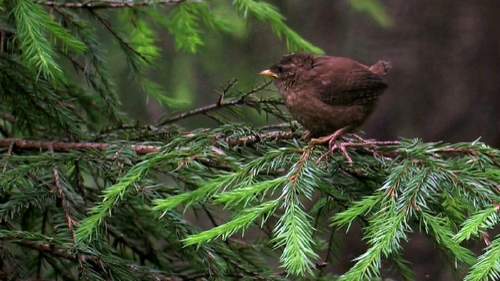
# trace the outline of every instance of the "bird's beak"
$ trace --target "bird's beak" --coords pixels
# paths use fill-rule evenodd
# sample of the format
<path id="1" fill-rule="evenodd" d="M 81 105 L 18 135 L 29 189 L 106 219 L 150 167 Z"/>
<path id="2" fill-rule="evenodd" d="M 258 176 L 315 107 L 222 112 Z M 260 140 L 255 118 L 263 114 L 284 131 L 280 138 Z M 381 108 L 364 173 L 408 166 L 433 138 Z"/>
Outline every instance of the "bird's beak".
<path id="1" fill-rule="evenodd" d="M 270 70 L 269 69 L 265 69 L 267 70 L 264 70 L 258 73 L 258 75 L 259 75 L 267 77 L 274 79 L 277 79 L 278 77 L 278 75 Z"/>

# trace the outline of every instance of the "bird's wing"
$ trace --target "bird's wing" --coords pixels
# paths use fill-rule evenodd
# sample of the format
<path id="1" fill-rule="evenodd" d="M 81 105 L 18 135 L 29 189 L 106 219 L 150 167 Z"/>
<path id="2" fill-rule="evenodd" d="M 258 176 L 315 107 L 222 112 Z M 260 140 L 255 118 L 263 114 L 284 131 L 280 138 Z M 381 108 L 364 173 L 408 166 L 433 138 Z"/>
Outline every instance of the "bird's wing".
<path id="1" fill-rule="evenodd" d="M 373 103 L 383 92 L 387 85 L 380 75 L 374 73 L 366 66 L 346 58 L 324 57 L 319 59 L 313 68 L 316 74 L 313 82 L 319 90 L 319 96 L 322 101 L 331 105 L 360 105 Z"/>

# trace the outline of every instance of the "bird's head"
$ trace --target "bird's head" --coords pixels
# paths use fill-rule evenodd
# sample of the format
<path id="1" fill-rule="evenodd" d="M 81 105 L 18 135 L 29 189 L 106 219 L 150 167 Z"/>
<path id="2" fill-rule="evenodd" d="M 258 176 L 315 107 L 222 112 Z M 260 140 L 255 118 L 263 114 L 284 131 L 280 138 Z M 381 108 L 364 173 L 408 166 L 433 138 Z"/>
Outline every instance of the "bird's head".
<path id="1" fill-rule="evenodd" d="M 312 68 L 314 61 L 314 56 L 307 54 L 290 54 L 292 55 L 287 55 L 282 58 L 279 63 L 273 65 L 268 69 L 262 71 L 258 74 L 262 76 L 268 77 L 275 80 L 278 84 L 285 83 L 296 80 L 298 75 L 300 75 L 301 72 L 306 71 Z"/>

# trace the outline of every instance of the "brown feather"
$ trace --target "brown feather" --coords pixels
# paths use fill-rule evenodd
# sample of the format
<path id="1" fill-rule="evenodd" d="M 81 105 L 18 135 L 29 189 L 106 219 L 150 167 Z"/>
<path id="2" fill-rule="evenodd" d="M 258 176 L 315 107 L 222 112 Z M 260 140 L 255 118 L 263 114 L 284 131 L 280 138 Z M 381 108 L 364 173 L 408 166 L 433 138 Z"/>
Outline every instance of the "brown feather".
<path id="1" fill-rule="evenodd" d="M 278 64 L 272 66 L 271 70 L 279 75 L 275 82 L 292 116 L 315 136 L 326 135 L 345 127 L 354 128 L 361 125 L 373 110 L 377 99 L 387 87 L 383 77 L 389 69 L 390 65 L 386 62 L 379 62 L 371 67 L 367 66 L 348 58 L 324 56 L 315 57 L 311 55 L 298 54 L 285 56 Z"/>

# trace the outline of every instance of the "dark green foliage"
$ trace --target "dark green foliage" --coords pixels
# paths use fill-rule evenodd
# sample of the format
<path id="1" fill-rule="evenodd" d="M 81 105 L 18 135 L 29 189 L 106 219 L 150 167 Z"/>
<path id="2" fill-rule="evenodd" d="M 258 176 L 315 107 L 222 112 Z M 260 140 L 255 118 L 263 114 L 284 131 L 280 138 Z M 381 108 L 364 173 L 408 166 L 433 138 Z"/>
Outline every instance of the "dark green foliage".
<path id="1" fill-rule="evenodd" d="M 8 28 L 0 33 L 0 202 L 0 279 L 76 280 L 251 280 L 380 280 L 390 275 L 414 280 L 411 265 L 404 259 L 403 250 L 412 233 L 423 232 L 440 247 L 467 281 L 496 280 L 500 275 L 500 239 L 497 235 L 477 258 L 465 242 L 470 239 L 489 241 L 488 233 L 499 224 L 500 151 L 479 142 L 452 144 L 403 140 L 397 145 L 349 150 L 354 162 L 351 166 L 340 153 L 330 154 L 325 147 L 310 146 L 300 138 L 303 133 L 288 117 L 275 94 L 266 92 L 269 83 L 248 90 L 238 89 L 234 80 L 220 91 L 221 99 L 211 106 L 163 118 L 158 126 L 135 125 L 122 115 L 103 46 L 96 34 L 102 32 L 117 42 L 130 67 L 134 83 L 165 107 L 177 109 L 179 102 L 164 95 L 163 85 L 149 76 L 161 55 L 158 38 L 165 30 L 171 35 L 178 50 L 192 55 L 204 47 L 207 32 L 221 32 L 229 36 L 234 31 L 224 17 L 215 12 L 218 5 L 231 8 L 245 19 L 252 18 L 267 24 L 291 51 L 323 52 L 288 27 L 278 9 L 265 1 L 249 0 L 223 1 L 79 2 L 34 2 L 30 0 L 0 1 Z M 332 265 L 344 254 L 336 249 L 334 239 L 353 225 L 362 226 L 367 249 L 342 276 L 333 276 L 322 265 Z M 190 131 L 170 124 L 201 113 L 221 126 Z M 391 23 L 378 1 L 352 1 L 355 10 L 370 13 L 382 26 Z M 245 109 L 273 119 L 285 120 L 285 124 L 256 128 L 241 116 Z M 36 139 L 42 142 L 13 142 L 11 138 Z M 385 260 L 398 270 L 386 275 Z M 111 13 L 107 9 L 123 8 Z"/>

